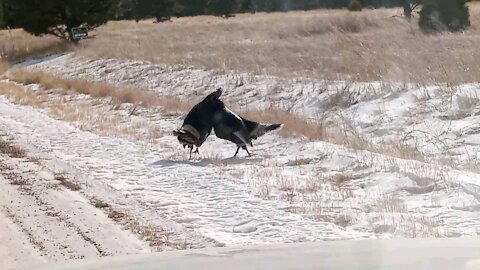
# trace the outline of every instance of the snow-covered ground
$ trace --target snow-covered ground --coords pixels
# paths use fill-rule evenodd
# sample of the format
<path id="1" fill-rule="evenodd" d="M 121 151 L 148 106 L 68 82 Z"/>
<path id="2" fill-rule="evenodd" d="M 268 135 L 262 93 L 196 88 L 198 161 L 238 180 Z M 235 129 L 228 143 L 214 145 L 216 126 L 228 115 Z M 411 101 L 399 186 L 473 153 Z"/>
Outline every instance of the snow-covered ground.
<path id="1" fill-rule="evenodd" d="M 0 159 L 0 269 L 7 269 L 18 266 L 53 261 L 64 261 L 102 256 L 148 253 L 152 250 L 147 244 L 139 239 L 131 232 L 125 230 L 106 216 L 101 210 L 94 207 L 82 194 L 65 188 L 52 172 L 40 165 L 36 158 L 20 157 L 12 158 L 2 152 Z M 3 133 L 0 140 L 6 141 Z"/>
<path id="2" fill-rule="evenodd" d="M 446 237 L 477 236 L 480 232 L 480 176 L 477 169 L 480 142 L 479 97 L 480 85 L 468 85 L 457 87 L 419 87 L 381 83 L 357 83 L 293 80 L 243 74 L 226 74 L 189 68 L 155 65 L 145 62 L 111 59 L 91 60 L 68 54 L 23 63 L 21 67 L 57 73 L 68 78 L 84 77 L 113 83 L 145 86 L 161 94 L 196 100 L 218 87 L 226 88 L 224 100 L 243 109 L 277 107 L 289 109 L 314 120 L 321 117 L 368 142 L 373 148 L 314 141 L 299 137 L 282 137 L 277 134 L 268 134 L 254 143 L 253 156 L 232 158 L 236 146 L 211 136 L 200 150 L 201 154 L 192 160 L 170 132 L 181 124 L 183 116 L 163 113 L 155 108 L 139 108 L 133 116 L 128 105 L 112 110 L 108 99 L 96 99 L 82 95 L 71 94 L 67 97 L 55 92 L 44 94 L 45 102 L 41 107 L 14 104 L 6 98 L 0 98 L 0 133 L 14 139 L 15 143 L 43 161 L 45 166 L 52 171 L 64 171 L 81 186 L 83 195 L 99 198 L 135 217 L 141 223 L 170 232 L 169 241 L 194 247 L 348 239 L 404 237 Z M 140 133 L 148 132 L 135 123 L 160 128 L 161 137 L 149 139 L 105 132 L 95 121 L 95 112 L 102 119 L 112 117 Z M 66 121 L 53 112 L 57 100 L 94 112 L 93 117 Z M 37 85 L 24 86 L 40 95 Z"/>
<path id="3" fill-rule="evenodd" d="M 394 239 L 322 242 L 245 246 L 221 248 L 213 248 L 167 252 L 152 254 L 79 261 L 79 262 L 50 264 L 34 269 L 39 270 L 124 270 L 137 269 L 146 270 L 169 269 L 185 270 L 196 269 L 221 270 L 227 269 L 236 270 L 261 270 L 265 269 L 286 270 L 296 269 L 309 270 L 367 269 L 386 270 L 423 270 L 427 269 L 446 270 L 480 270 L 480 260 L 478 256 L 478 251 L 480 247 L 480 238 L 466 238 L 446 239 L 430 238 L 428 239 Z M 21 270 L 33 270 L 26 267 Z"/>

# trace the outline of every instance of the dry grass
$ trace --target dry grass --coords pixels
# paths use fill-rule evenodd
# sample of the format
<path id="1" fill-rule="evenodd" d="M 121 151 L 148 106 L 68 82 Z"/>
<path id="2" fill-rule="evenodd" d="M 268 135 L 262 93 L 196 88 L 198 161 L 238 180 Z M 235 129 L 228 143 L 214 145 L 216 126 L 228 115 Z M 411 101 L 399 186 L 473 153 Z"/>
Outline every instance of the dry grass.
<path id="1" fill-rule="evenodd" d="M 9 69 L 9 63 L 5 61 L 0 61 L 0 75 L 2 75 L 6 73 Z"/>
<path id="2" fill-rule="evenodd" d="M 13 30 L 0 30 L 0 58 L 4 61 L 18 61 L 30 57 L 34 57 L 52 53 L 64 52 L 71 49 L 70 45 L 52 36 L 36 37 L 27 33 L 22 30 L 17 29 Z"/>
<path id="3" fill-rule="evenodd" d="M 20 85 L 17 85 L 12 83 L 0 82 L 0 94 L 8 97 L 16 103 L 18 104 L 38 107 L 42 107 L 42 100 L 36 95 L 31 91 Z"/>
<path id="4" fill-rule="evenodd" d="M 334 177 L 333 176 L 333 181 L 336 186 L 341 187 L 347 184 L 353 179 L 354 179 L 353 175 L 349 173 L 342 173 L 344 174 L 339 174 Z"/>
<path id="5" fill-rule="evenodd" d="M 308 158 L 302 158 L 296 157 L 291 163 L 292 166 L 300 166 L 310 164 L 312 161 L 312 159 Z"/>
<path id="6" fill-rule="evenodd" d="M 341 227 L 347 227 L 355 224 L 355 218 L 353 213 L 338 213 L 332 205 L 328 205 L 324 203 L 318 202 L 313 202 L 304 205 L 298 209 L 295 210 L 299 213 L 304 214 L 317 221 L 324 222 L 329 222 Z"/>
<path id="7" fill-rule="evenodd" d="M 401 199 L 386 195 L 376 201 L 374 205 L 374 208 L 376 212 L 398 213 L 406 213 L 408 209 L 404 201 Z"/>
<path id="8" fill-rule="evenodd" d="M 392 232 L 401 235 L 405 237 L 413 238 L 436 237 L 445 237 L 447 234 L 447 232 L 439 228 L 442 224 L 442 220 L 437 217 L 433 217 L 416 215 L 409 213 L 400 213 L 398 214 L 384 214 L 380 215 L 381 221 L 379 225 L 375 226 L 373 230 L 377 233 Z"/>
<path id="9" fill-rule="evenodd" d="M 9 181 L 10 179 L 10 183 L 11 185 L 22 186 L 27 186 L 31 184 L 24 178 L 21 175 L 13 173 L 4 173 L 4 174 Z"/>
<path id="10" fill-rule="evenodd" d="M 60 181 L 61 185 L 62 185 L 69 189 L 73 191 L 77 191 L 81 190 L 81 186 L 76 183 L 72 181 L 66 177 L 66 172 L 55 172 L 54 175 L 54 179 L 58 181 Z"/>
<path id="11" fill-rule="evenodd" d="M 288 77 L 308 77 L 325 79 L 382 80 L 409 81 L 423 83 L 449 82 L 454 83 L 477 81 L 480 73 L 480 51 L 475 49 L 480 41 L 480 4 L 471 4 L 471 21 L 473 26 L 464 33 L 433 35 L 424 35 L 419 29 L 415 20 L 410 24 L 398 16 L 402 14 L 401 9 L 380 9 L 351 13 L 345 10 L 321 10 L 305 12 L 242 14 L 228 20 L 207 16 L 188 18 L 179 18 L 167 23 L 155 24 L 148 20 L 137 23 L 130 21 L 111 22 L 96 31 L 96 38 L 87 41 L 85 47 L 76 49 L 78 54 L 94 57 L 111 57 L 147 60 L 160 63 L 190 65 L 211 69 L 236 70 L 250 72 L 257 74 L 270 74 Z"/>
<path id="12" fill-rule="evenodd" d="M 176 97 L 166 96 L 161 96 L 152 91 L 135 87 L 122 87 L 100 82 L 91 81 L 84 79 L 67 79 L 51 74 L 39 71 L 30 71 L 22 69 L 13 69 L 8 72 L 8 78 L 17 82 L 25 84 L 40 84 L 44 89 L 53 90 L 59 90 L 62 94 L 76 93 L 89 95 L 94 98 L 112 98 L 113 102 L 118 104 L 125 103 L 129 103 L 140 106 L 149 107 L 161 107 L 167 111 L 182 112 L 187 110 L 193 105 L 186 101 L 182 101 Z"/>
<path id="13" fill-rule="evenodd" d="M 57 119 L 69 122 L 81 129 L 87 131 L 95 131 L 102 135 L 111 136 L 117 136 L 135 140 L 144 140 L 152 141 L 161 137 L 163 134 L 157 126 L 153 126 L 146 121 L 141 121 L 133 123 L 126 120 L 127 116 L 112 114 L 110 106 L 106 102 L 105 106 L 95 106 L 88 100 L 70 100 L 68 95 L 53 98 L 50 96 L 52 89 L 45 89 L 37 91 L 33 91 L 21 85 L 7 82 L 0 82 L 0 95 L 4 95 L 16 104 L 31 106 L 37 108 L 46 109 L 50 116 Z"/>
<path id="14" fill-rule="evenodd" d="M 221 167 L 226 165 L 226 163 L 222 156 L 220 154 L 216 153 L 216 154 L 209 152 L 208 152 L 203 155 L 202 154 L 203 158 L 204 159 L 210 163 L 212 165 L 217 167 Z"/>
<path id="15" fill-rule="evenodd" d="M 247 118 L 256 121 L 267 123 L 284 123 L 284 126 L 279 133 L 284 136 L 302 136 L 311 140 L 321 140 L 359 150 L 365 150 L 376 153 L 384 154 L 404 159 L 410 159 L 424 161 L 425 157 L 419 150 L 414 147 L 396 142 L 386 142 L 381 145 L 374 144 L 362 135 L 358 133 L 351 123 L 348 123 L 347 119 L 342 118 L 337 121 L 328 121 L 326 116 L 320 117 L 315 121 L 306 120 L 302 117 L 288 111 L 274 108 L 260 111 L 247 111 L 242 114 Z"/>
<path id="16" fill-rule="evenodd" d="M 12 142 L 3 140 L 4 139 L 0 139 L 0 153 L 5 154 L 10 157 L 15 158 L 25 158 L 26 156 L 26 152 L 22 149 L 14 145 Z M 1 90 L 1 85 L 0 88 Z"/>
<path id="17" fill-rule="evenodd" d="M 321 121 L 315 122 L 306 120 L 302 117 L 288 111 L 274 108 L 271 108 L 266 110 L 260 111 L 256 111 L 254 110 L 245 112 L 241 115 L 249 119 L 261 122 L 268 123 L 283 123 L 284 127 L 281 129 L 280 134 L 285 135 L 295 135 L 295 134 L 304 136 L 310 139 L 323 139 L 327 137 L 328 132 L 327 128 Z"/>

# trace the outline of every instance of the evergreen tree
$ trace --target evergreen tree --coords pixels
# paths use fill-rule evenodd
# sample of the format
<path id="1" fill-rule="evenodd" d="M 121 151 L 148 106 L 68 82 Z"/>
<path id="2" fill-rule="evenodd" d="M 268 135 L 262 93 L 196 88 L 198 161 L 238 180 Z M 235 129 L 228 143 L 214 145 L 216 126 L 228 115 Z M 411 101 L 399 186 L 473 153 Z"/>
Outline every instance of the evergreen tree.
<path id="1" fill-rule="evenodd" d="M 252 0 L 243 0 L 241 3 L 240 12 L 246 12 L 255 13 L 255 10 L 254 5 Z"/>
<path id="2" fill-rule="evenodd" d="M 157 0 L 153 2 L 152 8 L 153 14 L 155 17 L 157 22 L 161 22 L 166 20 L 170 20 L 170 17 L 175 14 L 174 10 L 176 6 L 176 2 L 173 0 Z"/>
<path id="3" fill-rule="evenodd" d="M 361 11 L 362 9 L 362 4 L 357 0 L 351 0 L 350 5 L 349 3 L 348 9 L 351 11 Z"/>
<path id="4" fill-rule="evenodd" d="M 231 17 L 237 10 L 237 4 L 236 0 L 209 0 L 207 6 L 207 8 L 208 12 L 214 15 L 219 16 L 223 16 L 226 18 Z"/>
<path id="5" fill-rule="evenodd" d="M 0 0 L 0 29 L 2 29 L 6 28 L 6 10 L 5 12 L 6 5 L 5 0 Z"/>
<path id="6" fill-rule="evenodd" d="M 207 4 L 207 0 L 177 0 L 177 4 L 181 6 L 182 8 L 181 13 L 178 15 L 185 16 L 194 16 L 201 15 L 205 14 Z"/>
<path id="7" fill-rule="evenodd" d="M 7 23 L 13 27 L 17 27 L 22 28 L 26 31 L 35 35 L 50 34 L 72 42 L 76 42 L 72 35 L 71 29 L 86 23 L 90 29 L 105 23 L 116 16 L 119 5 L 119 0 L 44 0 L 40 1 L 36 0 L 16 0 L 7 2 Z"/>
<path id="8" fill-rule="evenodd" d="M 420 13 L 419 25 L 423 31 L 428 32 L 453 31 L 459 31 L 464 29 L 470 25 L 469 14 L 469 10 L 465 0 L 423 0 L 423 7 Z"/>

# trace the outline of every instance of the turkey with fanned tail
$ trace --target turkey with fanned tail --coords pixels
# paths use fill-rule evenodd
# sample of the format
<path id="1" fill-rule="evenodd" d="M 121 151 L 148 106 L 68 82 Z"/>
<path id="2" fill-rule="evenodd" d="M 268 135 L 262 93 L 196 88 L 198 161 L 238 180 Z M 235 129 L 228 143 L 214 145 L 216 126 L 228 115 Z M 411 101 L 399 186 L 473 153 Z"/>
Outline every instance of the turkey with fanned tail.
<path id="1" fill-rule="evenodd" d="M 210 94 L 192 108 L 185 118 L 181 128 L 174 130 L 173 133 L 178 139 L 185 149 L 187 146 L 190 150 L 190 160 L 192 157 L 192 153 L 199 153 L 198 149 L 205 141 L 210 134 L 213 127 L 213 122 L 212 117 L 216 110 L 218 110 L 218 106 L 215 105 L 218 101 L 223 92 L 221 88 L 220 88 Z M 192 150 L 195 145 L 197 147 L 195 151 Z"/>
<path id="2" fill-rule="evenodd" d="M 253 146 L 252 141 L 267 133 L 281 128 L 284 124 L 264 124 L 245 119 L 227 108 L 223 102 L 216 96 L 211 104 L 215 107 L 212 119 L 214 131 L 217 137 L 235 143 L 237 147 L 234 157 L 238 154 L 240 148 L 244 149 L 250 157 L 251 155 L 247 147 L 247 145 Z"/>

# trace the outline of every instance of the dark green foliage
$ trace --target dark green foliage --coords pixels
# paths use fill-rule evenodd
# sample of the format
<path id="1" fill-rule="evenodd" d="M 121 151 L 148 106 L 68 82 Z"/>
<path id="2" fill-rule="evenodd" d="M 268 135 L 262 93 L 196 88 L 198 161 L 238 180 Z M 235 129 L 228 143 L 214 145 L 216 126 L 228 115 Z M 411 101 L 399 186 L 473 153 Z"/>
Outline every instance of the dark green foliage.
<path id="1" fill-rule="evenodd" d="M 179 14 L 176 15 L 181 16 L 192 16 L 201 15 L 205 14 L 205 12 L 207 4 L 207 0 L 177 0 L 178 3 L 182 8 Z"/>
<path id="2" fill-rule="evenodd" d="M 133 0 L 131 3 L 132 7 L 131 8 L 135 20 L 139 20 L 145 18 L 151 17 L 155 17 L 157 22 L 169 20 L 171 16 L 180 16 L 185 7 L 182 5 L 182 1 L 174 0 Z"/>
<path id="3" fill-rule="evenodd" d="M 214 15 L 219 16 L 223 16 L 227 18 L 233 15 L 238 9 L 237 1 L 235 0 L 209 0 L 207 4 L 207 12 Z"/>
<path id="4" fill-rule="evenodd" d="M 158 1 L 154 1 L 153 5 L 151 7 L 152 12 L 157 22 L 161 22 L 163 21 L 170 20 L 170 18 L 174 13 L 175 8 L 177 3 L 173 0 L 156 0 Z M 181 7 L 176 6 L 179 8 Z"/>
<path id="5" fill-rule="evenodd" d="M 119 0 L 44 0 L 40 1 L 36 0 L 9 0 L 6 2 L 7 14 L 7 22 L 9 26 L 22 28 L 26 31 L 36 35 L 51 34 L 66 40 L 74 41 L 71 35 L 71 29 L 82 24 L 87 24 L 89 28 L 94 28 L 104 23 L 118 15 Z"/>
<path id="6" fill-rule="evenodd" d="M 465 0 L 423 0 L 423 7 L 420 13 L 419 25 L 424 32 L 433 32 L 450 31 L 454 32 L 463 30 L 469 26 L 470 26 L 469 14 L 469 10 Z"/>
<path id="7" fill-rule="evenodd" d="M 248 12 L 253 13 L 255 12 L 255 7 L 254 9 L 253 1 L 251 0 L 246 0 L 242 1 L 239 11 L 239 12 L 248 13 Z"/>
<path id="8" fill-rule="evenodd" d="M 6 28 L 7 24 L 6 23 L 6 17 L 5 6 L 6 8 L 5 2 L 4 0 L 0 0 L 0 29 L 2 29 Z"/>
<path id="9" fill-rule="evenodd" d="M 348 5 L 348 10 L 353 11 L 361 11 L 362 9 L 362 4 L 357 0 L 351 0 L 349 6 Z"/>

